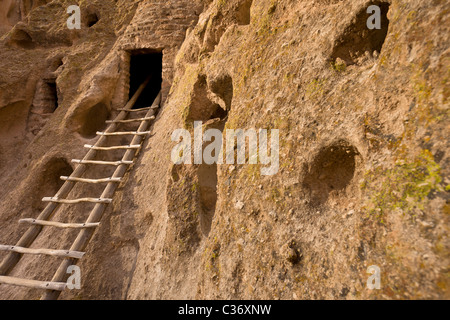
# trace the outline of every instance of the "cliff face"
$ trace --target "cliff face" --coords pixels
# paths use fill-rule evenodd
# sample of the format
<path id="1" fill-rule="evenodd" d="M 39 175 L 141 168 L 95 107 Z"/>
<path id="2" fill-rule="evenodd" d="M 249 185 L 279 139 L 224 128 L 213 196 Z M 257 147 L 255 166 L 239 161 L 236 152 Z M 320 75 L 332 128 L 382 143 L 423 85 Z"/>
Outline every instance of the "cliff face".
<path id="1" fill-rule="evenodd" d="M 82 289 L 63 292 L 63 299 L 371 299 L 448 298 L 449 241 L 448 115 L 450 66 L 448 1 L 337 1 L 329 0 L 293 1 L 289 0 L 139 1 L 79 1 L 83 23 L 81 31 L 66 29 L 68 1 L 3 1 L 0 10 L 0 178 L 0 244 L 15 244 L 26 227 L 18 224 L 20 218 L 36 217 L 43 208 L 40 198 L 54 195 L 60 185 L 59 176 L 70 174 L 73 168 L 69 161 L 84 156 L 83 144 L 94 142 L 95 134 L 127 102 L 135 71 L 131 67 L 134 53 L 162 53 L 162 88 L 164 104 L 140 155 L 120 186 L 81 262 Z M 262 164 L 206 165 L 174 165 L 171 160 L 173 130 L 184 128 L 193 133 L 193 121 L 202 121 L 205 129 L 279 129 L 279 172 L 270 176 L 261 175 Z M 26 257 L 10 275 L 49 280 L 60 262 L 53 258 Z M 77 233 L 46 229 L 39 237 L 35 247 L 67 248 Z M 56 212 L 55 221 L 84 221 L 89 208 L 81 205 Z M 0 297 L 6 299 L 39 297 L 40 292 L 1 285 Z M 367 29 L 367 8 L 374 4 L 381 8 L 381 30 Z M 367 290 L 368 266 L 379 266 L 381 273 L 381 290 Z M 74 189 L 72 197 L 102 192 L 98 187 Z M 99 178 L 111 173 L 107 169 L 91 168 L 87 174 Z"/>

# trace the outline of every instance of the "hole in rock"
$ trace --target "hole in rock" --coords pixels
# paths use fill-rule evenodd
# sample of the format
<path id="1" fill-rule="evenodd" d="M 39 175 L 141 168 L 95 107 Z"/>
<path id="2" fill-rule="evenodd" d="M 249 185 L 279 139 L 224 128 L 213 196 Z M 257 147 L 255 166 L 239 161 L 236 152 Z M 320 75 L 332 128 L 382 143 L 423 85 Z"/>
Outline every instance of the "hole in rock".
<path id="1" fill-rule="evenodd" d="M 356 164 L 356 156 L 359 155 L 357 149 L 345 141 L 340 141 L 332 145 L 321 149 L 313 161 L 304 180 L 304 186 L 311 191 L 311 205 L 320 205 L 327 201 L 331 194 L 336 195 L 341 191 L 345 190 L 350 184 L 355 174 Z"/>
<path id="2" fill-rule="evenodd" d="M 242 1 L 237 11 L 237 20 L 239 25 L 246 25 L 250 24 L 251 16 L 251 8 L 253 1 L 254 0 L 244 0 L 246 1 Z"/>
<path id="3" fill-rule="evenodd" d="M 388 32 L 389 22 L 387 16 L 390 4 L 388 3 L 376 1 L 368 4 L 358 13 L 351 25 L 346 28 L 343 33 L 338 39 L 331 55 L 332 62 L 335 63 L 338 58 L 344 61 L 347 66 L 357 64 L 359 59 L 366 56 L 366 51 L 371 57 L 376 50 L 379 55 L 381 51 Z M 367 27 L 367 21 L 371 14 L 367 14 L 367 8 L 371 5 L 376 5 L 380 7 L 381 11 L 381 29 L 374 29 L 372 30 Z"/>
<path id="4" fill-rule="evenodd" d="M 41 201 L 43 197 L 53 197 L 58 191 L 64 183 L 60 178 L 62 176 L 69 176 L 73 173 L 73 169 L 69 163 L 63 158 L 53 158 L 45 165 L 37 182 L 37 185 L 35 189 L 33 209 L 35 209 L 40 212 L 45 208 L 46 205 L 47 204 Z"/>
<path id="5" fill-rule="evenodd" d="M 37 135 L 45 125 L 50 117 L 52 113 L 54 113 L 58 107 L 58 91 L 55 78 L 47 78 L 39 80 L 34 97 L 32 103 L 27 123 L 28 131 L 30 131 L 33 135 Z"/>
<path id="6" fill-rule="evenodd" d="M 225 101 L 226 109 L 210 100 L 208 96 L 206 76 L 200 76 L 194 87 L 194 95 L 192 101 L 188 119 L 195 121 L 199 121 L 216 120 L 212 122 L 208 122 L 207 129 L 216 129 L 223 132 L 225 127 L 233 96 L 232 83 L 231 77 L 226 76 L 213 83 L 214 93 L 221 99 Z M 217 160 L 212 164 L 207 164 L 204 159 L 204 163 L 199 166 L 197 175 L 199 184 L 199 192 L 201 212 L 200 217 L 200 224 L 202 232 L 206 235 L 209 234 L 216 209 L 216 205 L 218 198 L 217 192 L 218 178 L 218 169 Z M 203 145 L 203 152 L 209 145 L 217 143 L 214 136 L 211 142 L 208 142 Z M 219 158 L 218 149 L 215 149 L 211 155 L 215 159 Z"/>
<path id="7" fill-rule="evenodd" d="M 201 208 L 200 223 L 201 229 L 204 234 L 208 234 L 210 231 L 213 218 L 215 213 L 217 200 L 218 197 L 217 192 L 218 175 L 217 174 L 217 164 L 210 165 L 202 164 L 198 170 L 199 189 L 200 203 Z"/>
<path id="8" fill-rule="evenodd" d="M 146 80 L 148 76 L 151 76 L 151 80 L 137 101 L 133 108 L 136 109 L 148 107 L 152 105 L 161 89 L 162 81 L 162 62 L 163 56 L 162 52 L 157 52 L 154 50 L 136 50 L 131 52 L 130 73 L 130 89 L 129 98 L 131 99 L 142 83 Z"/>
<path id="9" fill-rule="evenodd" d="M 34 43 L 32 38 L 26 31 L 22 30 L 16 30 L 12 35 L 9 42 L 10 44 L 21 48 L 28 49 L 34 49 L 35 47 L 35 43 Z"/>
<path id="10" fill-rule="evenodd" d="M 228 111 L 225 110 L 220 107 L 220 105 L 215 105 L 216 110 L 214 112 L 211 116 L 210 119 L 220 119 L 222 121 L 226 119 L 228 115 Z M 222 129 L 223 131 L 223 128 Z"/>
<path id="11" fill-rule="evenodd" d="M 96 135 L 97 131 L 102 131 L 106 128 L 107 124 L 105 122 L 109 117 L 110 113 L 109 109 L 107 105 L 103 103 L 99 103 L 94 106 L 86 110 L 75 120 L 79 125 L 78 131 L 81 136 L 88 139 L 91 139 L 97 136 Z"/>
<path id="12" fill-rule="evenodd" d="M 58 105 L 58 92 L 56 83 L 56 79 L 43 79 L 39 81 L 35 95 L 33 99 L 32 107 L 31 109 L 31 113 L 37 115 L 44 115 L 53 113 L 57 109 Z"/>
<path id="13" fill-rule="evenodd" d="M 48 68 L 49 72 L 54 72 L 58 70 L 64 63 L 63 61 L 63 57 L 56 57 L 50 62 Z"/>
<path id="14" fill-rule="evenodd" d="M 197 174 L 199 185 L 199 192 L 201 212 L 200 217 L 200 224 L 202 232 L 206 235 L 209 234 L 216 209 L 216 205 L 218 198 L 217 190 L 218 180 L 218 166 L 216 161 L 212 164 L 208 164 L 204 162 L 199 166 Z M 222 132 L 225 128 L 227 112 L 224 113 L 220 112 L 217 117 L 210 117 L 214 119 L 220 118 L 220 120 L 208 126 L 208 129 L 217 129 Z M 214 159 L 218 159 L 219 155 L 217 148 L 211 155 Z M 203 151 L 204 152 L 206 147 L 216 142 L 214 137 L 212 141 L 204 144 Z M 217 110 L 223 110 L 219 105 Z"/>
<path id="15" fill-rule="evenodd" d="M 210 87 L 211 91 L 219 97 L 223 102 L 224 106 L 223 106 L 226 110 L 230 110 L 231 108 L 231 104 L 234 92 L 232 76 L 226 75 L 223 76 L 218 78 L 212 81 L 211 80 Z"/>
<path id="16" fill-rule="evenodd" d="M 58 98 L 56 82 L 55 80 L 51 81 L 44 81 L 42 87 L 42 93 L 43 97 L 42 106 L 42 113 L 47 114 L 52 113 L 57 109 L 58 105 Z"/>
<path id="17" fill-rule="evenodd" d="M 98 15 L 94 12 L 95 13 L 89 13 L 86 18 L 86 24 L 89 28 L 94 26 L 99 20 L 99 19 Z"/>
<path id="18" fill-rule="evenodd" d="M 215 134 L 223 132 L 227 121 L 227 117 L 232 104 L 233 94 L 233 86 L 231 77 L 227 76 L 218 77 L 212 82 L 213 92 L 208 88 L 208 83 L 206 75 L 198 75 L 191 93 L 189 107 L 185 116 L 185 125 L 192 128 L 195 121 L 202 121 L 204 133 L 208 130 L 215 129 Z M 215 216 L 218 197 L 218 184 L 219 180 L 217 160 L 223 147 L 223 141 L 216 141 L 216 136 L 212 136 L 210 141 L 204 142 L 202 147 L 203 159 L 201 164 L 196 165 L 196 179 L 199 185 L 195 185 L 192 191 L 198 196 L 196 205 L 198 212 L 198 218 L 199 228 L 204 236 L 208 236 Z M 181 178 L 173 172 L 172 177 L 173 181 L 177 181 Z M 221 135 L 217 135 L 217 139 L 222 139 Z"/>
<path id="19" fill-rule="evenodd" d="M 229 110 L 231 106 L 231 102 L 233 95 L 232 82 L 230 77 L 230 82 L 226 81 L 225 82 L 232 85 L 230 90 L 230 86 L 221 86 L 223 81 L 219 81 L 212 85 L 216 91 L 214 92 L 222 101 L 223 107 L 217 103 L 211 101 L 208 95 L 207 81 L 205 76 L 201 74 L 194 86 L 193 94 L 188 115 L 186 120 L 189 122 L 197 121 L 201 121 L 205 122 L 211 119 L 215 119 L 220 118 L 220 120 L 226 119 Z"/>

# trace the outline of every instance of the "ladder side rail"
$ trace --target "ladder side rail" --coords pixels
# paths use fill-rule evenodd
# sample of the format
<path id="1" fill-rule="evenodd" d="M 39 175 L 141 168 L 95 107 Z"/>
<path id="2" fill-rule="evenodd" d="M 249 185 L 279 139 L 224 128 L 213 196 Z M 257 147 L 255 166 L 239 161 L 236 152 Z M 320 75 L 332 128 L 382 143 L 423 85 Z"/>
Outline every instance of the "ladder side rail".
<path id="1" fill-rule="evenodd" d="M 42 230 L 44 226 L 36 225 L 32 225 L 22 236 L 17 243 L 16 246 L 28 248 L 38 236 Z M 11 252 L 4 259 L 0 265 L 0 275 L 7 275 L 17 264 L 23 255 L 19 253 Z M 53 215 L 60 204 L 58 203 L 49 203 L 36 219 L 39 220 L 49 220 Z M 130 101 L 126 105 L 123 109 L 131 109 L 134 105 L 150 81 L 151 77 L 148 77 L 140 86 Z M 73 188 L 76 182 L 66 181 L 54 197 L 65 198 Z M 80 178 L 87 169 L 87 165 L 79 164 L 70 177 Z M 98 151 L 90 149 L 87 153 L 83 160 L 93 160 Z M 118 120 L 123 120 L 128 116 L 128 112 L 122 110 L 116 118 Z M 95 145 L 98 146 L 104 145 L 107 140 L 107 136 L 101 136 Z M 114 132 L 117 128 L 119 124 L 111 124 L 106 130 L 107 133 Z"/>
<path id="2" fill-rule="evenodd" d="M 79 233 L 70 250 L 73 251 L 81 251 L 86 248 L 95 231 L 94 229 L 83 229 Z M 60 265 L 51 282 L 62 282 L 66 281 L 68 276 L 67 272 L 67 268 L 72 265 L 76 264 L 77 260 L 70 258 L 66 258 Z M 99 223 L 107 206 L 106 204 L 98 203 L 92 210 L 86 222 L 87 223 Z M 114 193 L 118 186 L 118 183 L 108 183 L 101 197 L 104 198 L 112 198 Z M 46 290 L 41 299 L 44 300 L 56 300 L 59 296 L 61 292 L 59 291 Z M 128 165 L 119 165 L 116 169 L 112 177 L 115 178 L 122 178 L 125 174 L 128 168 Z M 131 149 L 126 151 L 123 157 L 124 162 L 133 160 L 138 150 Z M 150 126 L 150 120 L 141 122 L 138 131 L 146 131 Z M 132 144 L 139 144 L 144 140 L 144 136 L 135 136 L 133 139 Z M 155 100 L 153 104 L 155 106 L 160 104 L 161 100 L 161 91 Z M 152 109 L 147 112 L 149 116 L 156 114 L 156 109 Z"/>

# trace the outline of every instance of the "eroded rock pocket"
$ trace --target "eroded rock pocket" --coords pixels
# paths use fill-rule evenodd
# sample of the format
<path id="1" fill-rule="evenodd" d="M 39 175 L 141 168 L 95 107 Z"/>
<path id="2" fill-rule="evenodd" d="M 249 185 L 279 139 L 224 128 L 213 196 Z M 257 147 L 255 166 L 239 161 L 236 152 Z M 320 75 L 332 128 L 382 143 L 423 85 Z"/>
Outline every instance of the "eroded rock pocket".
<path id="1" fill-rule="evenodd" d="M 251 8 L 253 1 L 254 0 L 244 0 L 239 3 L 239 5 L 237 9 L 237 21 L 239 25 L 246 25 L 250 24 L 251 18 Z"/>
<path id="2" fill-rule="evenodd" d="M 73 173 L 73 169 L 66 159 L 62 158 L 53 158 L 46 163 L 36 184 L 38 187 L 33 200 L 33 209 L 40 213 L 45 207 L 46 203 L 42 202 L 42 197 L 53 197 L 58 191 L 64 183 L 60 178 L 62 176 L 69 176 Z"/>
<path id="3" fill-rule="evenodd" d="M 199 121 L 203 122 L 204 130 L 214 129 L 223 132 L 225 127 L 229 112 L 231 108 L 233 97 L 233 82 L 231 76 L 227 75 L 218 77 L 209 83 L 205 75 L 199 75 L 191 94 L 191 101 L 188 109 L 186 113 L 185 123 L 187 127 L 192 127 L 194 121 Z M 216 211 L 218 199 L 218 184 L 219 180 L 217 160 L 220 155 L 216 154 L 217 148 L 210 156 L 217 161 L 207 161 L 203 160 L 202 164 L 197 165 L 195 170 L 197 183 L 191 189 L 197 193 L 195 206 L 197 211 L 199 228 L 204 237 L 209 235 Z M 202 147 L 202 154 L 212 144 L 217 142 L 213 136 L 210 142 L 205 142 Z M 181 178 L 177 172 L 172 172 L 172 181 L 177 182 Z"/>
<path id="4" fill-rule="evenodd" d="M 304 187 L 310 191 L 310 201 L 311 205 L 316 206 L 320 205 L 326 202 L 330 196 L 337 197 L 342 196 L 342 192 L 350 185 L 354 177 L 357 163 L 356 158 L 359 154 L 356 148 L 345 141 L 339 141 L 327 147 L 322 148 L 318 153 L 310 165 L 308 172 L 304 180 Z"/>
<path id="5" fill-rule="evenodd" d="M 58 90 L 56 82 L 56 78 L 42 78 L 38 83 L 30 111 L 30 113 L 27 124 L 28 131 L 32 133 L 33 135 L 37 135 L 47 122 L 58 107 Z"/>
<path id="6" fill-rule="evenodd" d="M 344 63 L 348 66 L 357 64 L 367 56 L 371 57 L 375 57 L 379 55 L 383 46 L 388 32 L 389 22 L 387 15 L 389 10 L 390 4 L 385 2 L 376 1 L 368 4 L 360 11 L 358 13 L 351 24 L 347 26 L 341 36 L 337 39 L 330 59 L 333 64 L 339 63 Z M 367 12 L 367 8 L 371 5 L 377 5 L 381 10 L 381 29 L 368 29 L 367 22 L 370 16 Z"/>
<path id="7" fill-rule="evenodd" d="M 231 105 L 234 93 L 234 89 L 232 77 L 228 75 L 224 75 L 222 76 L 210 81 L 209 87 L 212 93 L 214 93 L 218 97 L 220 101 L 219 105 L 221 104 L 222 109 L 228 111 L 231 109 Z"/>
<path id="8" fill-rule="evenodd" d="M 36 44 L 31 36 L 27 31 L 23 30 L 16 29 L 12 34 L 8 42 L 9 45 L 12 46 L 25 49 L 34 49 L 36 46 Z"/>
<path id="9" fill-rule="evenodd" d="M 101 102 L 85 110 L 80 112 L 73 120 L 73 124 L 75 131 L 79 133 L 83 138 L 90 139 L 95 138 L 97 131 L 103 131 L 107 126 L 106 122 L 109 118 L 110 114 L 110 110 L 106 104 Z"/>
<path id="10" fill-rule="evenodd" d="M 205 122 L 211 119 L 219 118 L 223 118 L 226 112 L 219 104 L 212 101 L 208 96 L 208 88 L 206 76 L 200 75 L 195 84 L 194 89 L 192 94 L 190 106 L 187 114 L 186 121 L 187 123 L 191 123 L 195 121 L 201 121 Z"/>
<path id="11" fill-rule="evenodd" d="M 86 19 L 86 26 L 89 28 L 93 27 L 94 25 L 98 23 L 99 19 L 99 17 L 96 12 L 91 12 L 87 14 Z"/>

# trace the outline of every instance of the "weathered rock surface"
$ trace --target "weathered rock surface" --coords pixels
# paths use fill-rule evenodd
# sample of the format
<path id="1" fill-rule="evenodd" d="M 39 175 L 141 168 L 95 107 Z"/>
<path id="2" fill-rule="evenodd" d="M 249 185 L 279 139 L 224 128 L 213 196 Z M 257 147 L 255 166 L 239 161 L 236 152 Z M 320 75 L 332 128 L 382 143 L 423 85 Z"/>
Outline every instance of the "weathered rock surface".
<path id="1" fill-rule="evenodd" d="M 63 292 L 62 299 L 397 299 L 449 298 L 449 187 L 448 126 L 450 62 L 449 1 L 374 1 L 292 0 L 136 1 L 80 1 L 84 23 L 80 31 L 66 28 L 68 0 L 40 1 L 2 1 L 0 12 L 0 244 L 15 244 L 25 229 L 17 220 L 37 216 L 42 208 L 41 197 L 54 195 L 61 184 L 58 177 L 74 170 L 70 160 L 84 155 L 83 144 L 94 142 L 95 132 L 127 102 L 130 83 L 130 52 L 138 50 L 162 51 L 163 107 L 142 152 L 116 194 L 81 262 L 82 290 Z M 260 165 L 175 165 L 170 161 L 172 132 L 180 127 L 192 130 L 194 120 L 204 121 L 206 129 L 280 129 L 280 170 L 275 176 L 261 176 Z M 25 257 L 10 275 L 49 281 L 58 265 L 58 258 Z M 60 249 L 69 247 L 77 233 L 46 228 L 33 246 Z M 0 299 L 36 299 L 42 292 L 1 285 Z M 83 222 L 90 208 L 82 205 L 57 212 L 54 221 Z M 367 7 L 373 3 L 382 7 L 382 30 L 371 32 L 366 28 Z M 380 266 L 382 290 L 367 290 L 368 267 Z M 98 186 L 74 189 L 72 197 L 101 193 Z M 99 178 L 112 173 L 107 169 L 92 168 L 88 175 Z"/>

